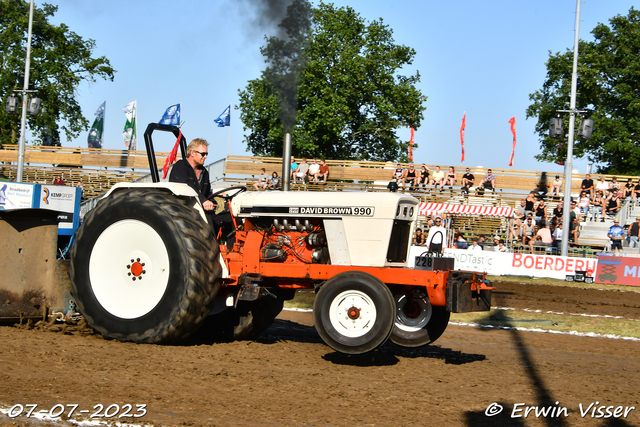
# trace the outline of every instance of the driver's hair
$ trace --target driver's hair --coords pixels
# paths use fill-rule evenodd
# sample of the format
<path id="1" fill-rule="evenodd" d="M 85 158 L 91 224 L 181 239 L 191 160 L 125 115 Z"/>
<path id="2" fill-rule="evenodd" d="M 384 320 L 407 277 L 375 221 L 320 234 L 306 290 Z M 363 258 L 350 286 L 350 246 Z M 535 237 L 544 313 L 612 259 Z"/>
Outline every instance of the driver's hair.
<path id="1" fill-rule="evenodd" d="M 197 151 L 197 147 L 203 146 L 208 147 L 209 143 L 204 139 L 198 138 L 196 138 L 191 141 L 190 142 L 187 147 L 187 157 L 191 156 L 192 151 Z"/>

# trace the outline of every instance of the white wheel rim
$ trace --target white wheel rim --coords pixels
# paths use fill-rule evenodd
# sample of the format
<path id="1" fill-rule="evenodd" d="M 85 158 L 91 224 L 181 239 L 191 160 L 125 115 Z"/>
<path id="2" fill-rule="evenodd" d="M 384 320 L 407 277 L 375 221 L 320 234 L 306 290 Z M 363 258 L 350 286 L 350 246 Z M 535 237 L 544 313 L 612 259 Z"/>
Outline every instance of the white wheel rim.
<path id="1" fill-rule="evenodd" d="M 119 318 L 128 319 L 138 318 L 150 312 L 159 303 L 167 288 L 170 271 L 168 252 L 159 234 L 150 226 L 140 221 L 128 219 L 117 222 L 108 227 L 98 238 L 90 255 L 89 268 L 89 276 L 92 289 L 100 305 L 111 314 Z"/>
<path id="2" fill-rule="evenodd" d="M 377 313 L 375 305 L 372 299 L 364 292 L 353 290 L 341 292 L 331 303 L 329 310 L 329 319 L 332 326 L 338 333 L 350 338 L 355 338 L 363 336 L 371 330 L 375 323 Z"/>
<path id="3" fill-rule="evenodd" d="M 414 298 L 410 295 L 403 295 L 395 295 L 396 303 L 396 315 L 395 326 L 401 330 L 408 332 L 417 332 L 424 328 L 430 319 L 432 314 L 432 306 L 425 297 L 419 298 Z M 410 316 L 406 313 L 405 308 L 406 304 L 409 302 L 409 298 L 413 298 L 413 301 L 420 307 L 420 312 L 415 315 Z"/>

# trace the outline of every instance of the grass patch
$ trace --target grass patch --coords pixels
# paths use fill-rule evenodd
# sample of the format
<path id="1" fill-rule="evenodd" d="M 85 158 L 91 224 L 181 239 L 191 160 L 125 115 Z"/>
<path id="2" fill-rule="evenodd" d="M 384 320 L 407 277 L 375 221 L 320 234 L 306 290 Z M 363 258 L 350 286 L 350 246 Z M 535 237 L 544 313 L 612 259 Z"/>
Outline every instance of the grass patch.
<path id="1" fill-rule="evenodd" d="M 590 317 L 565 313 L 550 313 L 519 310 L 492 310 L 488 312 L 458 313 L 451 313 L 451 321 L 455 322 L 474 323 L 493 326 L 506 326 L 530 328 L 538 328 L 566 332 L 574 331 L 584 333 L 610 334 L 624 336 L 640 338 L 640 322 L 631 319 L 604 317 Z"/>
<path id="2" fill-rule="evenodd" d="M 295 295 L 294 299 L 290 300 L 284 302 L 284 307 L 289 308 L 308 309 L 312 309 L 316 294 L 311 290 L 306 289 L 302 290 L 298 290 Z"/>

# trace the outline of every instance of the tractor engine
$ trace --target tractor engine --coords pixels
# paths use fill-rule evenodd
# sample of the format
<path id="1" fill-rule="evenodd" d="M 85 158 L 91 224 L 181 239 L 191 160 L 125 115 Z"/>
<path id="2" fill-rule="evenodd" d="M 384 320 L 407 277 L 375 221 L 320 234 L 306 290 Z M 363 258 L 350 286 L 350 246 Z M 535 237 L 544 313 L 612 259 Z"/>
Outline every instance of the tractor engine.
<path id="1" fill-rule="evenodd" d="M 360 266 L 406 266 L 414 223 L 417 217 L 417 199 L 395 193 L 370 192 L 366 193 L 260 192 L 248 192 L 240 195 L 232 200 L 233 215 L 244 220 L 244 228 L 247 232 L 254 231 L 262 233 L 261 260 L 265 262 L 286 262 Z"/>

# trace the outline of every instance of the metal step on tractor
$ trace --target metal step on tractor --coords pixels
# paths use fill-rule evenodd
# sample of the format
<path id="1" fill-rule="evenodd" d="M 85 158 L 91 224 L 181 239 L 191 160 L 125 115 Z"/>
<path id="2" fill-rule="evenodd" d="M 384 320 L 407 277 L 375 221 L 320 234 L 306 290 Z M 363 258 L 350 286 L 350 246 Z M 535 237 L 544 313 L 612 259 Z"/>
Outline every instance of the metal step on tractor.
<path id="1" fill-rule="evenodd" d="M 381 192 L 320 192 L 286 191 L 254 192 L 238 186 L 219 189 L 210 198 L 222 198 L 233 222 L 231 236 L 215 235 L 195 191 L 186 184 L 159 182 L 152 137 L 153 130 L 170 131 L 179 138 L 182 156 L 186 157 L 186 141 L 177 127 L 151 123 L 144 133 L 154 184 L 121 183 L 114 186 L 88 214 L 77 232 L 71 258 L 72 293 L 78 308 L 90 326 L 108 338 L 139 343 L 177 343 L 201 328 L 209 328 L 227 339 L 249 339 L 268 328 L 282 309 L 285 300 L 292 299 L 297 289 L 313 289 L 317 292 L 312 311 L 315 328 L 326 344 L 337 351 L 350 354 L 360 354 L 376 349 L 389 339 L 400 346 L 415 347 L 434 342 L 446 330 L 451 312 L 486 311 L 490 309 L 491 288 L 484 275 L 472 272 L 454 271 L 453 258 L 418 257 L 415 268 L 408 268 L 409 251 L 417 217 L 418 200 L 404 194 Z"/>

